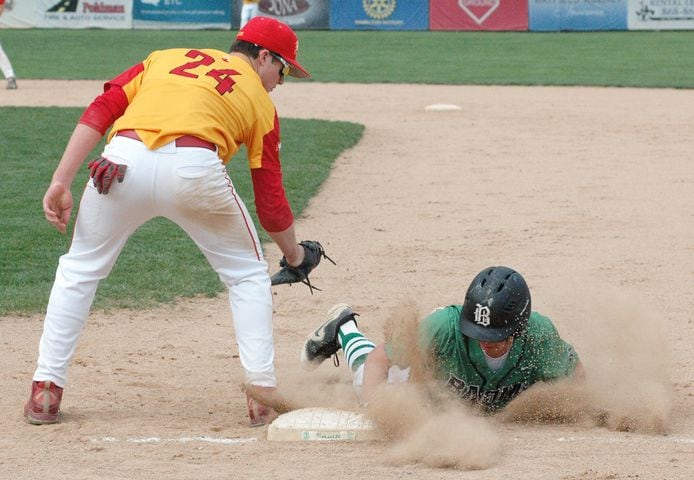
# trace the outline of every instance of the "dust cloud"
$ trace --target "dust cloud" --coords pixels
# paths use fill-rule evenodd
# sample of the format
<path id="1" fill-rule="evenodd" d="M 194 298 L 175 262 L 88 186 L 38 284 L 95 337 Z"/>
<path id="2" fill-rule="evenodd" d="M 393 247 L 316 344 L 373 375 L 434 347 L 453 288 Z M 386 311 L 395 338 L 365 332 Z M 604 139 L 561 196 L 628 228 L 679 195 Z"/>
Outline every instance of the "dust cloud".
<path id="1" fill-rule="evenodd" d="M 623 292 L 604 292 L 591 303 L 592 311 L 583 319 L 582 330 L 588 336 L 580 354 L 586 366 L 587 384 L 594 407 L 601 411 L 597 422 L 613 430 L 649 433 L 664 433 L 668 430 L 674 394 L 670 376 L 671 360 L 662 334 L 663 326 L 659 316 L 650 311 L 643 298 L 636 298 Z"/>
<path id="2" fill-rule="evenodd" d="M 669 427 L 674 394 L 669 372 L 671 363 L 663 336 L 659 317 L 650 312 L 642 299 L 623 291 L 613 291 L 584 286 L 573 292 L 581 292 L 582 306 L 577 308 L 571 323 L 575 330 L 570 337 L 561 332 L 563 338 L 574 345 L 586 370 L 585 382 L 562 381 L 537 384 L 522 394 L 497 415 L 498 420 L 514 422 L 561 423 L 577 423 L 614 430 L 654 434 L 666 433 Z"/>
<path id="3" fill-rule="evenodd" d="M 421 313 L 413 300 L 403 300 L 392 312 L 385 322 L 384 337 L 389 344 L 399 346 L 393 350 L 393 363 L 402 366 L 410 366 L 410 383 L 384 385 L 369 397 L 368 414 L 391 444 L 386 453 L 386 461 L 393 465 L 420 463 L 430 467 L 476 470 L 491 467 L 499 456 L 500 438 L 486 419 L 439 389 L 425 366 L 428 362 L 418 346 L 418 325 L 421 318 Z"/>
<path id="4" fill-rule="evenodd" d="M 642 308 L 629 299 L 618 301 L 618 295 L 611 295 L 608 302 L 593 301 L 581 317 L 570 339 L 561 331 L 563 338 L 575 346 L 586 369 L 585 381 L 566 379 L 550 383 L 539 383 L 531 387 L 501 411 L 493 415 L 486 415 L 454 398 L 437 387 L 425 366 L 427 362 L 417 345 L 418 329 L 421 313 L 413 300 L 403 300 L 384 323 L 384 338 L 393 345 L 400 345 L 392 351 L 395 364 L 411 366 L 410 382 L 401 384 L 384 384 L 371 395 L 366 412 L 382 433 L 387 443 L 385 462 L 394 465 L 418 463 L 431 467 L 474 470 L 488 468 L 496 463 L 500 455 L 502 441 L 495 428 L 504 423 L 578 424 L 586 428 L 607 428 L 612 430 L 659 434 L 667 432 L 673 395 L 668 373 L 669 361 L 657 321 Z M 360 407 L 345 367 L 312 373 L 313 383 L 306 384 L 306 372 L 285 372 L 286 385 L 292 386 L 285 392 L 298 406 L 319 406 L 355 410 Z"/>
<path id="5" fill-rule="evenodd" d="M 405 384 L 385 385 L 371 397 L 368 407 L 368 415 L 376 424 L 390 444 L 385 456 L 386 462 L 392 465 L 404 465 L 414 463 L 420 463 L 430 467 L 477 470 L 487 468 L 493 465 L 499 457 L 501 442 L 500 438 L 488 421 L 478 413 L 451 399 L 436 395 L 429 389 L 420 384 Z"/>

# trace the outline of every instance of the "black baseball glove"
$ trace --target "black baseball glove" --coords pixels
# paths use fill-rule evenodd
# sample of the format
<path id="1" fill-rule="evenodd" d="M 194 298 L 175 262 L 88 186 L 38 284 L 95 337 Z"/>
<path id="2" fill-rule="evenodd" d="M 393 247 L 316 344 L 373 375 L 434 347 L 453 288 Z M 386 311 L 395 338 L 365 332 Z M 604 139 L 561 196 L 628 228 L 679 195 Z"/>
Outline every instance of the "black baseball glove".
<path id="1" fill-rule="evenodd" d="M 334 261 L 326 255 L 322 245 L 316 241 L 302 241 L 298 244 L 303 247 L 305 254 L 304 259 L 300 265 L 291 267 L 284 256 L 280 261 L 280 270 L 271 277 L 271 284 L 274 285 L 298 283 L 299 282 L 307 285 L 312 293 L 314 289 L 319 291 L 320 289 L 312 285 L 309 278 L 309 274 L 317 267 L 323 257 L 335 265 Z"/>

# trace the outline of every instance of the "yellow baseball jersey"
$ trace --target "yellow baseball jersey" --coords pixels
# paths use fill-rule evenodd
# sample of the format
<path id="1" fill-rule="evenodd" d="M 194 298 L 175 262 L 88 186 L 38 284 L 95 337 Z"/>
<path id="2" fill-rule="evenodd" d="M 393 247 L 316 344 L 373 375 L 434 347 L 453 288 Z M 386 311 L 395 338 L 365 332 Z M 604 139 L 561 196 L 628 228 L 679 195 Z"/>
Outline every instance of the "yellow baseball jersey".
<path id="1" fill-rule="evenodd" d="M 214 49 L 170 49 L 153 52 L 140 64 L 128 70 L 107 84 L 105 88 L 115 85 L 120 86 L 128 99 L 128 105 L 123 115 L 116 120 L 109 135 L 109 139 L 119 130 L 135 129 L 149 149 L 154 149 L 164 145 L 183 135 L 191 135 L 208 141 L 217 145 L 220 158 L 226 163 L 237 151 L 242 143 L 248 148 L 250 168 L 258 168 L 262 161 L 265 136 L 276 128 L 276 111 L 270 97 L 253 67 L 242 59 Z"/>
<path id="2" fill-rule="evenodd" d="M 293 223 L 293 215 L 284 191 L 279 153 L 280 145 L 280 124 L 274 105 L 260 78 L 251 65 L 242 59 L 214 49 L 172 49 L 153 52 L 142 62 L 130 68 L 104 85 L 104 92 L 93 101 L 80 118 L 80 122 L 104 134 L 112 124 L 109 140 L 120 130 L 136 130 L 140 138 L 149 149 L 156 149 L 186 135 L 194 136 L 217 145 L 219 158 L 225 163 L 237 152 L 241 144 L 246 144 L 254 191 L 256 208 L 260 223 L 269 232 L 283 231 Z"/>

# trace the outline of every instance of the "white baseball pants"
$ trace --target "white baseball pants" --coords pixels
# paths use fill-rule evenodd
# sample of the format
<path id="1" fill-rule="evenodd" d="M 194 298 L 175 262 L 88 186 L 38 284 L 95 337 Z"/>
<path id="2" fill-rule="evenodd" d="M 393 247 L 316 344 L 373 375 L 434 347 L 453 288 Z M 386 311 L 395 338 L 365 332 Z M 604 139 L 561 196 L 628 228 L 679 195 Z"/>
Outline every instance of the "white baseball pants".
<path id="1" fill-rule="evenodd" d="M 244 3 L 241 10 L 240 21 L 240 29 L 253 18 L 258 15 L 259 11 L 259 3 Z"/>
<path id="2" fill-rule="evenodd" d="M 409 381 L 410 373 L 410 367 L 401 368 L 397 365 L 393 365 L 388 368 L 386 383 L 391 384 L 405 383 Z M 353 373 L 353 387 L 361 405 L 366 407 L 367 403 L 364 398 L 363 393 L 364 374 L 365 364 L 361 364 Z"/>
<path id="3" fill-rule="evenodd" d="M 176 147 L 173 142 L 152 152 L 139 141 L 117 135 L 105 148 L 104 156 L 117 163 L 127 165 L 124 183 L 113 183 L 107 196 L 99 194 L 90 179 L 83 195 L 76 221 L 72 243 L 68 252 L 60 258 L 47 309 L 34 380 L 50 380 L 63 387 L 67 382 L 67 370 L 74 353 L 100 280 L 108 276 L 121 250 L 129 237 L 140 225 L 157 216 L 166 217 L 178 225 L 193 239 L 229 290 L 229 298 L 241 363 L 246 373 L 246 382 L 262 386 L 275 386 L 271 288 L 267 265 L 264 259 L 256 230 L 244 204 L 237 194 L 223 164 L 214 151 L 202 148 Z"/>
<path id="4" fill-rule="evenodd" d="M 8 57 L 0 44 L 0 70 L 3 74 L 6 79 L 15 77 L 14 71 L 12 67 L 11 63 Z"/>

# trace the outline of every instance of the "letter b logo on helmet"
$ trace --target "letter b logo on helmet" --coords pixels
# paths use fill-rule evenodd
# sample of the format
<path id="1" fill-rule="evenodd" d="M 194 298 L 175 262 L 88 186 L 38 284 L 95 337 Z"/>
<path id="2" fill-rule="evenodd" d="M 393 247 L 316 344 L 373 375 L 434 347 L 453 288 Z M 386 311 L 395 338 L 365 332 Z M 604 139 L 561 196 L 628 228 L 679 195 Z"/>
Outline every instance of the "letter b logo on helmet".
<path id="1" fill-rule="evenodd" d="M 489 307 L 481 305 L 477 302 L 474 314 L 474 320 L 477 324 L 485 326 L 489 326 L 490 322 L 490 311 Z"/>
<path id="2" fill-rule="evenodd" d="M 525 329 L 531 310 L 531 296 L 527 285 L 521 274 L 510 268 L 501 266 L 493 266 L 483 270 L 472 281 L 466 293 L 460 319 L 460 329 L 464 335 L 478 340 L 490 342 L 502 341 L 515 333 Z"/>

